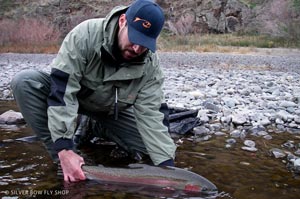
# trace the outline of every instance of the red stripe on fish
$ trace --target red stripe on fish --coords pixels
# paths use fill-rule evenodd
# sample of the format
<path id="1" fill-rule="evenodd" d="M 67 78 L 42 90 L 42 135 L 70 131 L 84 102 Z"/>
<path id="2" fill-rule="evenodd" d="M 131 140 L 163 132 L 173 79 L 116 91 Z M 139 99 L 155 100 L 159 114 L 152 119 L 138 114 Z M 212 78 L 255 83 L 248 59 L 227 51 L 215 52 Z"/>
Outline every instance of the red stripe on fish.
<path id="1" fill-rule="evenodd" d="M 112 175 L 104 173 L 95 173 L 88 171 L 90 172 L 86 172 L 87 175 L 95 176 L 99 181 L 105 181 L 122 182 L 140 184 L 151 185 L 160 186 L 164 186 L 162 187 L 169 186 L 177 186 L 181 184 L 181 182 L 179 181 L 175 181 L 171 179 L 167 179 L 157 178 L 150 176 L 137 177 L 137 176 L 131 177 L 133 176 L 128 176 Z"/>

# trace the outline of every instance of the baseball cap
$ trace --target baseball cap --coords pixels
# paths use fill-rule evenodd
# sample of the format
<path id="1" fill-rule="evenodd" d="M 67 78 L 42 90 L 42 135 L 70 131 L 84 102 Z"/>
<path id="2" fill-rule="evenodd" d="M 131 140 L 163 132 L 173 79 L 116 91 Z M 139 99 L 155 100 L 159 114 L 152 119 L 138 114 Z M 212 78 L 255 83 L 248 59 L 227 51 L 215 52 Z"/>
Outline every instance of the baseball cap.
<path id="1" fill-rule="evenodd" d="M 156 40 L 161 31 L 164 24 L 164 15 L 162 10 L 159 5 L 150 0 L 136 0 L 133 4 L 132 3 L 126 12 L 126 16 L 128 27 L 128 33 L 129 41 L 134 44 L 140 45 L 149 49 L 154 53 L 156 49 Z"/>

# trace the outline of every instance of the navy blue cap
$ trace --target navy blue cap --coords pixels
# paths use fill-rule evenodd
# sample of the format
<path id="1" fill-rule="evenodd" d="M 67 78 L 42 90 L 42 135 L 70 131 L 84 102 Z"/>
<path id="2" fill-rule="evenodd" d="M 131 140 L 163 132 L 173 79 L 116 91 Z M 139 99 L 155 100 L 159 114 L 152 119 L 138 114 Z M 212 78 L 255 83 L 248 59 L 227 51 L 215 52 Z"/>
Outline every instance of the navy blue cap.
<path id="1" fill-rule="evenodd" d="M 126 12 L 126 16 L 128 27 L 128 33 L 129 41 L 134 44 L 140 45 L 149 49 L 154 53 L 156 49 L 156 40 L 162 29 L 164 24 L 164 15 L 162 9 L 157 4 L 150 0 L 136 0 L 133 4 L 132 3 Z"/>

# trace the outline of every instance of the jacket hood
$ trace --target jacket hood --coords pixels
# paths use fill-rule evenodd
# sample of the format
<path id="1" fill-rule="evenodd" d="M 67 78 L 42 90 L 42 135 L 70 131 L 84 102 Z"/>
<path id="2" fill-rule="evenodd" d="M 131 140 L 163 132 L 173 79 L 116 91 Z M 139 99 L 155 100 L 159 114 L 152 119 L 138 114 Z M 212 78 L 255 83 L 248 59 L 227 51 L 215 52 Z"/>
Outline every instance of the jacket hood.
<path id="1" fill-rule="evenodd" d="M 114 39 L 117 33 L 118 27 L 118 20 L 120 15 L 124 13 L 125 13 L 128 8 L 128 6 L 116 6 L 118 7 L 113 8 L 111 12 L 106 16 L 104 23 L 103 29 L 104 39 L 103 46 L 111 55 L 112 53 L 113 46 L 114 44 Z"/>

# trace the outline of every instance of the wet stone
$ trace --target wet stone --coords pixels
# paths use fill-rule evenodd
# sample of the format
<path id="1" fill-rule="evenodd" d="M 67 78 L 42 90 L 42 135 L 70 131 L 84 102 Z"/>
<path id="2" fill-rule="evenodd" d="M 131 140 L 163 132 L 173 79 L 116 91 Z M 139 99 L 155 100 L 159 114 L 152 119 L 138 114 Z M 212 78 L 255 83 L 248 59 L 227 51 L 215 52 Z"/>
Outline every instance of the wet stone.
<path id="1" fill-rule="evenodd" d="M 211 110 L 214 112 L 216 112 L 216 113 L 220 111 L 220 108 L 216 105 L 210 102 L 204 102 L 203 104 L 204 108 Z"/>
<path id="2" fill-rule="evenodd" d="M 230 131 L 230 136 L 234 138 L 239 138 L 241 135 L 241 131 L 239 130 L 235 130 L 231 132 Z"/>
<path id="3" fill-rule="evenodd" d="M 282 144 L 282 147 L 289 149 L 293 149 L 295 147 L 294 142 L 295 141 L 287 141 L 286 143 Z"/>
<path id="4" fill-rule="evenodd" d="M 226 134 L 226 133 L 218 131 L 219 132 L 214 133 L 214 135 L 219 136 L 225 136 Z"/>
<path id="5" fill-rule="evenodd" d="M 240 162 L 241 165 L 249 166 L 251 164 L 248 162 Z"/>
<path id="6" fill-rule="evenodd" d="M 199 135 L 199 136 L 203 135 L 207 135 L 210 131 L 209 129 L 203 126 L 197 126 L 199 127 L 195 127 L 193 130 L 194 135 Z"/>
<path id="7" fill-rule="evenodd" d="M 205 136 L 196 138 L 195 141 L 196 142 L 208 141 L 208 140 L 212 138 L 212 136 L 211 135 L 207 135 Z"/>
<path id="8" fill-rule="evenodd" d="M 294 153 L 295 155 L 300 156 L 300 149 L 297 149 Z"/>
<path id="9" fill-rule="evenodd" d="M 231 145 L 236 143 L 236 140 L 232 138 L 231 139 L 227 139 L 226 142 L 226 143 L 231 144 Z"/>
<path id="10" fill-rule="evenodd" d="M 245 146 L 250 147 L 255 147 L 255 145 L 256 145 L 254 141 L 250 140 L 245 140 L 244 143 Z"/>
<path id="11" fill-rule="evenodd" d="M 15 141 L 12 139 L 5 139 L 1 141 L 5 143 L 11 143 Z"/>
<path id="12" fill-rule="evenodd" d="M 276 158 L 284 158 L 286 155 L 283 150 L 276 148 L 274 148 L 270 150 L 271 155 L 272 155 Z"/>
<path id="13" fill-rule="evenodd" d="M 254 147 L 243 146 L 242 148 L 241 146 L 241 149 L 247 151 L 252 152 L 256 152 L 258 149 Z"/>
<path id="14" fill-rule="evenodd" d="M 293 168 L 292 169 L 295 173 L 299 174 L 300 172 L 300 158 L 298 158 L 294 160 L 293 164 Z"/>
<path id="15" fill-rule="evenodd" d="M 273 137 L 270 135 L 266 135 L 262 137 L 267 140 L 271 140 Z"/>
<path id="16" fill-rule="evenodd" d="M 10 110 L 8 111 L 7 111 L 0 115 L 0 124 L 24 124 L 25 122 L 25 121 L 21 113 L 20 112 L 12 111 L 14 110 Z"/>

